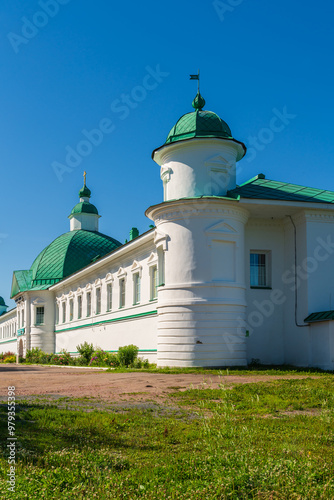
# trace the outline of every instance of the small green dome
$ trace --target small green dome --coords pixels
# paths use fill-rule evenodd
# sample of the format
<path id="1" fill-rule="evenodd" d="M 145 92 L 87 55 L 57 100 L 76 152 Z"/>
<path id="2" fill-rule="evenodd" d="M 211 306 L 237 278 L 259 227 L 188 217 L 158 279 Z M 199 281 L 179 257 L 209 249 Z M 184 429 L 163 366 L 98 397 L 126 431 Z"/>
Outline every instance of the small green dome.
<path id="1" fill-rule="evenodd" d="M 37 256 L 30 269 L 31 281 L 31 286 L 51 285 L 56 283 L 68 276 L 74 273 L 121 246 L 120 242 L 106 235 L 97 232 L 82 230 L 81 229 L 68 232 L 58 237 Z"/>
<path id="2" fill-rule="evenodd" d="M 0 306 L 8 307 L 5 303 L 4 299 L 2 299 L 4 298 L 0 296 Z"/>
<path id="3" fill-rule="evenodd" d="M 85 202 L 80 202 L 74 206 L 74 207 L 71 212 L 70 216 L 75 214 L 84 213 L 94 214 L 99 215 L 98 212 L 97 208 L 92 204 L 89 202 L 83 201 Z"/>
<path id="4" fill-rule="evenodd" d="M 165 144 L 169 144 L 175 142 L 193 138 L 203 138 L 207 137 L 212 138 L 225 138 L 232 139 L 232 134 L 230 128 L 216 113 L 199 109 L 196 109 L 196 111 L 183 115 L 169 133 Z M 201 106 L 204 102 L 197 102 L 203 99 L 201 96 L 196 96 L 194 103 L 194 107 Z"/>
<path id="5" fill-rule="evenodd" d="M 85 185 L 80 189 L 79 194 L 79 196 L 80 198 L 85 197 L 90 198 L 91 196 L 91 192 L 89 188 Z"/>

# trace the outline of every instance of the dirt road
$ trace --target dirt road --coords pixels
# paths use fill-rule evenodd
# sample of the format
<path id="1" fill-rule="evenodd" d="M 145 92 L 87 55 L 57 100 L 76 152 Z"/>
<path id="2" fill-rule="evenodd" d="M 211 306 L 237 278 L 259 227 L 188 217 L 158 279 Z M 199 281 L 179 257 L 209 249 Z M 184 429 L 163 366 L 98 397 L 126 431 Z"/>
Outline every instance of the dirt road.
<path id="1" fill-rule="evenodd" d="M 1 364 L 0 369 L 0 396 L 5 397 L 9 386 L 16 386 L 16 397 L 38 395 L 63 397 L 94 397 L 112 402 L 138 399 L 161 400 L 169 393 L 178 390 L 185 390 L 190 387 L 209 388 L 217 388 L 220 384 L 229 385 L 239 383 L 250 383 L 280 379 L 298 379 L 305 378 L 305 375 L 237 375 L 228 375 L 224 376 L 192 374 L 165 374 L 143 373 L 118 373 L 71 368 L 7 365 Z M 314 374 L 311 378 L 318 378 Z"/>

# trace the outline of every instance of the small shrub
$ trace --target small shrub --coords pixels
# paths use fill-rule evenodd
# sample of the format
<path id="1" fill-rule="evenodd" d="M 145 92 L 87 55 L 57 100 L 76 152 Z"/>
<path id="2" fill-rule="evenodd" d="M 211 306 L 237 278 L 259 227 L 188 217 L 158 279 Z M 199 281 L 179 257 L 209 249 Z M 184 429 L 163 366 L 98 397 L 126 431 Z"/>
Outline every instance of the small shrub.
<path id="1" fill-rule="evenodd" d="M 44 359 L 45 361 L 45 356 L 48 355 L 39 348 L 35 347 L 30 350 L 27 350 L 26 357 L 26 361 L 29 363 L 37 363 L 35 364 L 42 363 Z"/>
<path id="2" fill-rule="evenodd" d="M 120 365 L 128 367 L 133 365 L 138 355 L 139 348 L 136 346 L 132 344 L 129 345 L 121 347 L 119 347 L 118 354 L 117 354 L 119 361 Z"/>
<path id="3" fill-rule="evenodd" d="M 113 368 L 120 366 L 120 363 L 119 358 L 117 353 L 113 353 L 111 354 L 110 355 L 110 361 L 109 365 Z"/>
<path id="4" fill-rule="evenodd" d="M 14 355 L 10 356 L 8 356 L 4 359 L 4 363 L 15 363 L 16 361 L 16 356 Z"/>
<path id="5" fill-rule="evenodd" d="M 72 359 L 76 360 L 74 362 L 75 365 L 80 366 L 87 366 L 88 362 L 87 364 L 86 358 L 82 357 L 84 356 L 81 356 L 81 355 Z"/>
<path id="6" fill-rule="evenodd" d="M 11 352 L 12 351 L 8 351 L 4 353 L 1 353 L 0 356 L 0 362 L 6 362 L 5 359 L 14 356 L 16 357 L 15 353 Z"/>
<path id="7" fill-rule="evenodd" d="M 72 364 L 72 360 L 71 356 L 66 350 L 62 350 L 60 354 L 52 354 L 50 362 L 53 364 L 57 365 L 61 365 L 65 366 Z"/>
<path id="8" fill-rule="evenodd" d="M 109 353 L 101 349 L 97 349 L 93 354 L 89 363 L 89 367 L 90 366 L 109 367 L 111 362 L 112 355 Z"/>
<path id="9" fill-rule="evenodd" d="M 80 344 L 76 346 L 77 350 L 81 356 L 85 361 L 85 364 L 88 365 L 91 359 L 96 348 L 95 349 L 92 343 L 90 345 L 89 343 L 85 341 L 83 344 Z"/>

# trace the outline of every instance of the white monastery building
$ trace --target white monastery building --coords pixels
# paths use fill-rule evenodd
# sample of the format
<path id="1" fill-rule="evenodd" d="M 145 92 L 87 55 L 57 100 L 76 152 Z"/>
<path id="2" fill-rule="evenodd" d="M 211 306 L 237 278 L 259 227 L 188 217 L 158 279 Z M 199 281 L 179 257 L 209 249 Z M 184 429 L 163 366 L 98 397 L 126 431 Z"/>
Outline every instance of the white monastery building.
<path id="1" fill-rule="evenodd" d="M 14 271 L 11 294 L 17 305 L 10 312 L 0 297 L 0 351 L 13 351 L 23 356 L 28 348 L 38 347 L 47 352 L 60 352 L 63 348 L 76 356 L 78 344 L 87 341 L 115 353 L 121 345 L 136 344 L 141 355 L 160 366 L 205 367 L 242 366 L 255 359 L 264 364 L 289 364 L 334 369 L 334 192 L 269 180 L 262 173 L 240 186 L 236 182 L 236 163 L 246 155 L 246 145 L 233 138 L 228 125 L 213 112 L 203 110 L 205 102 L 199 92 L 193 102 L 194 111 L 183 115 L 171 130 L 165 143 L 153 152 L 152 158 L 159 165 L 163 189 L 163 202 L 147 209 L 146 214 L 152 222 L 151 229 L 140 236 L 136 227 L 131 230 L 129 243 L 124 244 L 99 232 L 99 212 L 90 201 L 91 193 L 85 183 L 79 194 L 79 200 L 69 216 L 71 229 L 57 238 L 38 255 L 29 270 Z"/>

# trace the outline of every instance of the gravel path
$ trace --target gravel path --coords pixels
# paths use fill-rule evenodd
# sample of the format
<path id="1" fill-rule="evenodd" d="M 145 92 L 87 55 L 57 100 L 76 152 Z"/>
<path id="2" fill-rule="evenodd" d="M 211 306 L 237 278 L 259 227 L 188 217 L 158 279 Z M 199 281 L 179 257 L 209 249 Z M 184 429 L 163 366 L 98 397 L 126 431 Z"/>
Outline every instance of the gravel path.
<path id="1" fill-rule="evenodd" d="M 118 373 L 68 368 L 8 365 L 0 365 L 0 396 L 6 397 L 8 386 L 15 386 L 17 397 L 38 395 L 42 396 L 73 397 L 77 398 L 88 397 L 95 397 L 109 402 L 142 400 L 161 401 L 169 393 L 179 390 L 185 390 L 190 387 L 207 388 L 217 388 L 220 384 L 229 385 L 239 383 L 249 383 L 288 379 L 300 379 L 310 377 L 305 375 L 233 375 L 225 376 L 194 374 L 176 374 L 132 373 Z M 316 374 L 310 378 L 319 378 Z"/>

